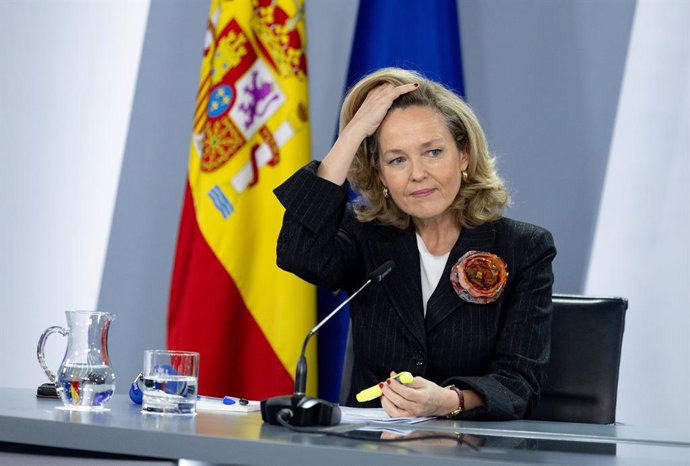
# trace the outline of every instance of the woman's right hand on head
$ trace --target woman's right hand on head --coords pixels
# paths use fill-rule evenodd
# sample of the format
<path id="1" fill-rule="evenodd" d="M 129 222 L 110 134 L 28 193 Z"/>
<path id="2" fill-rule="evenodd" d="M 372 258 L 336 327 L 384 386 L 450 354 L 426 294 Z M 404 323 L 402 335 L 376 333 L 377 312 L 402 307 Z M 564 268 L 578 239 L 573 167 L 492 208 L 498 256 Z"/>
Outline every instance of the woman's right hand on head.
<path id="1" fill-rule="evenodd" d="M 357 150 L 365 138 L 373 134 L 382 122 L 395 99 L 401 95 L 412 91 L 418 88 L 418 83 L 413 83 L 399 86 L 394 86 L 390 84 L 384 84 L 377 87 L 368 92 L 367 96 L 355 115 L 339 135 L 335 143 L 320 165 L 317 172 L 318 176 L 339 185 L 344 184 L 349 169 Z"/>
<path id="2" fill-rule="evenodd" d="M 352 130 L 356 129 L 363 139 L 373 134 L 378 128 L 393 103 L 399 96 L 415 90 L 419 85 L 415 83 L 398 86 L 394 86 L 391 84 L 386 83 L 376 87 L 369 91 L 365 99 L 352 119 L 348 124 L 347 128 Z"/>

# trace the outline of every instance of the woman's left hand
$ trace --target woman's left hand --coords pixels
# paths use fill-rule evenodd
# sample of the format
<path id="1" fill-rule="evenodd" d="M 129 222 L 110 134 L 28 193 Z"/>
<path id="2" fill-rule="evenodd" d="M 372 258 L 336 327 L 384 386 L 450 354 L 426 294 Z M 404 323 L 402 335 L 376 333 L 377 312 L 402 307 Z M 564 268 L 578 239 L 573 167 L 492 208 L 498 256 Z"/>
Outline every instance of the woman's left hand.
<path id="1" fill-rule="evenodd" d="M 386 413 L 393 417 L 445 416 L 457 407 L 458 400 L 455 392 L 441 387 L 435 383 L 417 375 L 410 384 L 403 384 L 391 379 L 383 382 L 381 403 Z M 391 377 L 397 375 L 393 371 Z"/>

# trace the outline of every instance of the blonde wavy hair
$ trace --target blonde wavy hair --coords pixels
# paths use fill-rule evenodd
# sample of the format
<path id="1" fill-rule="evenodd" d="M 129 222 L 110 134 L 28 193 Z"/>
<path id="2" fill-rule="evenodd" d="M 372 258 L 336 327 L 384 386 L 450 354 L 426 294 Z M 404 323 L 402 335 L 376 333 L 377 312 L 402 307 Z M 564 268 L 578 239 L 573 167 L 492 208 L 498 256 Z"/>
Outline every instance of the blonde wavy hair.
<path id="1" fill-rule="evenodd" d="M 339 128 L 341 132 L 352 119 L 370 91 L 381 84 L 387 83 L 397 86 L 419 82 L 419 88 L 396 99 L 389 110 L 418 106 L 432 108 L 441 115 L 454 139 L 459 150 L 467 153 L 469 160 L 467 179 L 463 178 L 459 192 L 451 207 L 458 225 L 464 228 L 472 228 L 501 217 L 504 208 L 510 204 L 510 198 L 495 167 L 495 158 L 490 154 L 484 133 L 473 111 L 459 96 L 441 84 L 428 79 L 416 72 L 397 68 L 384 68 L 364 77 L 353 86 L 345 97 L 341 108 Z M 348 180 L 360 197 L 354 206 L 357 219 L 364 222 L 377 220 L 383 224 L 406 229 L 411 219 L 389 198 L 383 196 L 383 186 L 379 177 L 379 130 L 360 145 L 349 171 Z"/>

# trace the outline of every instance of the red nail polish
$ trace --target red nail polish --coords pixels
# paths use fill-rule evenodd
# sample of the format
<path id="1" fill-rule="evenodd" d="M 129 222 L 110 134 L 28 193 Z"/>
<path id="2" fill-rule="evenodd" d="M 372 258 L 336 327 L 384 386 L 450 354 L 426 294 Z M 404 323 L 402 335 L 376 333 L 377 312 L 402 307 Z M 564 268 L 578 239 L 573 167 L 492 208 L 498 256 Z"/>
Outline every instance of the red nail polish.
<path id="1" fill-rule="evenodd" d="M 391 380 L 390 379 L 386 381 L 389 386 L 391 384 Z"/>
<path id="2" fill-rule="evenodd" d="M 379 386 L 381 388 L 385 387 L 384 386 L 383 383 L 380 383 Z"/>
<path id="3" fill-rule="evenodd" d="M 414 83 L 414 87 L 417 88 L 419 87 L 419 83 Z"/>

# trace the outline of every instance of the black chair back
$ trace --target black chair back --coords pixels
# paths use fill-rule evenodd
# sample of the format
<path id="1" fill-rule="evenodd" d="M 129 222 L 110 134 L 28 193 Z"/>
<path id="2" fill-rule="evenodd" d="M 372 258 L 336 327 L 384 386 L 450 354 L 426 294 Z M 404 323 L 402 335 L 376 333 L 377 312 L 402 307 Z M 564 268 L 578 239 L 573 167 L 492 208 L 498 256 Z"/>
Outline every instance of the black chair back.
<path id="1" fill-rule="evenodd" d="M 554 295 L 551 348 L 551 355 L 542 389 L 540 401 L 529 418 L 538 420 L 608 424 L 615 422 L 618 379 L 627 300 L 623 298 L 606 298 L 560 295 Z"/>

